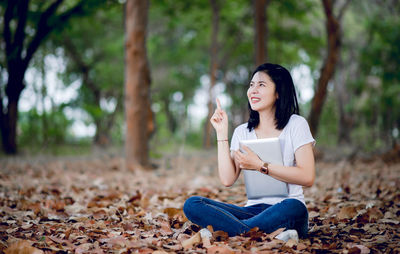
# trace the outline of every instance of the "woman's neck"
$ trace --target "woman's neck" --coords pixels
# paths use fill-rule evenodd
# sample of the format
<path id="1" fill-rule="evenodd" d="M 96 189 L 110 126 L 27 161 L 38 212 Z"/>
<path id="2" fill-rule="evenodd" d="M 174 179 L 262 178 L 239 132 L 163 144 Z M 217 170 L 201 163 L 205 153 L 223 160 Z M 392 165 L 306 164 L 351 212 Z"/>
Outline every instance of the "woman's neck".
<path id="1" fill-rule="evenodd" d="M 255 130 L 257 138 L 265 138 L 278 137 L 282 131 L 276 129 L 275 112 L 275 111 L 270 110 L 272 111 L 265 112 L 267 111 L 259 112 L 260 121 L 259 124 Z"/>
<path id="2" fill-rule="evenodd" d="M 271 110 L 259 112 L 259 121 L 260 119 L 259 126 L 257 126 L 261 129 L 268 128 L 268 129 L 273 128 L 275 129 L 276 124 L 275 119 L 275 110 L 271 109 Z"/>

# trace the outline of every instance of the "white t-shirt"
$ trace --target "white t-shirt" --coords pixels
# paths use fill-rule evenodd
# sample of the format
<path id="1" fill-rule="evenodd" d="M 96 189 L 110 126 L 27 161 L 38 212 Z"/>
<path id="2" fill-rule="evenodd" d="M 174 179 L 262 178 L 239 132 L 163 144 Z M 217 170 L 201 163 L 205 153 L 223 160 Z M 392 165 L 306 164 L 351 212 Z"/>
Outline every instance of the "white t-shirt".
<path id="1" fill-rule="evenodd" d="M 293 114 L 279 136 L 284 165 L 285 166 L 296 166 L 295 157 L 295 151 L 300 147 L 311 142 L 315 146 L 315 142 L 306 119 L 299 115 Z M 272 205 L 280 202 L 286 198 L 293 198 L 297 199 L 305 204 L 302 186 L 294 184 L 288 184 L 289 189 L 289 193 L 288 197 L 266 197 L 255 199 L 248 199 L 246 206 L 262 203 L 270 204 Z M 257 137 L 254 129 L 250 132 L 247 128 L 247 123 L 245 123 L 240 125 L 235 129 L 231 140 L 231 144 L 230 148 L 231 152 L 235 151 L 239 149 L 239 140 L 248 140 L 257 139 Z"/>

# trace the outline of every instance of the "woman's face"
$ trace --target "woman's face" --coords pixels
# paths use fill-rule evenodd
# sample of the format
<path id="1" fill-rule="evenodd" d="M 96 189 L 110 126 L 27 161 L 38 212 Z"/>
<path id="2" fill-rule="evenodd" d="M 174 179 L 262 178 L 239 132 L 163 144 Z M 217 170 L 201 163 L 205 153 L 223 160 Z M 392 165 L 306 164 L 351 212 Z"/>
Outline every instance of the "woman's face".
<path id="1" fill-rule="evenodd" d="M 251 81 L 247 93 L 248 99 L 250 103 L 252 110 L 260 112 L 267 109 L 270 110 L 274 108 L 276 99 L 278 98 L 278 93 L 277 95 L 276 90 L 275 83 L 271 79 L 265 72 L 260 71 L 256 72 Z"/>

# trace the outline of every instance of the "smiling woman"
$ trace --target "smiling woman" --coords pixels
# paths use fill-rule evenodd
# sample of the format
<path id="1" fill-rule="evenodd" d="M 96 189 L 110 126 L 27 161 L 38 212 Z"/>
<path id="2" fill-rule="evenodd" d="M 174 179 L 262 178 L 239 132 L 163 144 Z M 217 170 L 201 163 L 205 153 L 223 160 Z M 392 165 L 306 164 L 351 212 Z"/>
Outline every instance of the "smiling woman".
<path id="1" fill-rule="evenodd" d="M 258 198 L 249 198 L 245 207 L 218 202 L 204 197 L 191 197 L 184 203 L 184 211 L 189 220 L 203 227 L 212 225 L 214 230 L 224 230 L 231 236 L 246 232 L 255 227 L 267 233 L 272 232 L 280 228 L 286 228 L 302 237 L 307 236 L 308 226 L 308 212 L 305 204 L 302 186 L 312 186 L 315 176 L 315 169 L 313 151 L 312 147 L 315 143 L 305 119 L 298 115 L 298 103 L 294 85 L 290 73 L 283 67 L 279 65 L 266 63 L 259 66 L 253 73 L 247 93 L 250 116 L 248 122 L 238 126 L 234 132 L 229 147 L 228 132 L 228 117 L 217 98 L 217 108 L 210 120 L 217 134 L 218 150 L 218 172 L 221 183 L 226 186 L 231 186 L 237 180 L 242 169 L 247 170 L 258 171 L 257 174 L 266 174 L 286 184 L 288 189 L 288 194 L 276 196 L 262 196 Z M 267 161 L 263 161 L 251 150 L 246 146 L 241 147 L 245 152 L 240 151 L 239 142 L 243 140 L 252 140 L 273 137 L 279 138 L 282 153 L 283 165 L 276 165 Z M 269 188 L 268 185 L 261 188 Z"/>

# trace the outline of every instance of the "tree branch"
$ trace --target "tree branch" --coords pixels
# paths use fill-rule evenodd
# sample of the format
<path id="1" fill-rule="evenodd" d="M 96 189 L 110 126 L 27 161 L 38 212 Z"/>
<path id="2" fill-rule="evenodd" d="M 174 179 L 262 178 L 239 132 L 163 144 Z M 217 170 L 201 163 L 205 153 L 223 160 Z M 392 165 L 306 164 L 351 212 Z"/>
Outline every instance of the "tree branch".
<path id="1" fill-rule="evenodd" d="M 3 33 L 6 46 L 6 51 L 7 59 L 9 55 L 10 56 L 13 49 L 12 47 L 11 34 L 10 26 L 10 22 L 13 17 L 13 11 L 17 1 L 9 1 L 6 3 L 8 3 L 4 16 L 4 29 Z"/>
<path id="2" fill-rule="evenodd" d="M 96 101 L 101 99 L 100 98 L 100 88 L 98 88 L 96 84 L 91 80 L 89 76 L 89 72 L 90 66 L 85 63 L 79 56 L 79 54 L 75 46 L 72 42 L 68 37 L 66 37 L 63 44 L 64 44 L 66 51 L 71 57 L 78 67 L 83 77 L 83 83 L 93 92 L 96 99 Z"/>
<path id="3" fill-rule="evenodd" d="M 351 0 L 347 0 L 339 10 L 338 16 L 337 19 L 338 20 L 340 21 L 341 20 L 345 10 L 348 6 Z"/>
<path id="4" fill-rule="evenodd" d="M 16 52 L 16 56 L 21 59 L 21 55 L 23 47 L 23 43 L 25 36 L 25 29 L 28 13 L 29 0 L 21 0 L 23 1 L 19 1 L 17 6 L 17 10 L 18 16 L 17 14 L 18 23 L 14 37 L 13 48 Z"/>
<path id="5" fill-rule="evenodd" d="M 63 1 L 64 0 L 57 0 L 57 1 L 53 3 L 44 11 L 40 17 L 37 27 L 37 30 L 31 42 L 28 46 L 26 55 L 24 59 L 23 60 L 23 65 L 24 69 L 26 69 L 34 53 L 35 53 L 41 42 L 48 34 L 51 31 L 52 27 L 50 27 L 48 23 L 49 19 L 56 11 L 59 6 Z"/>

